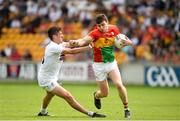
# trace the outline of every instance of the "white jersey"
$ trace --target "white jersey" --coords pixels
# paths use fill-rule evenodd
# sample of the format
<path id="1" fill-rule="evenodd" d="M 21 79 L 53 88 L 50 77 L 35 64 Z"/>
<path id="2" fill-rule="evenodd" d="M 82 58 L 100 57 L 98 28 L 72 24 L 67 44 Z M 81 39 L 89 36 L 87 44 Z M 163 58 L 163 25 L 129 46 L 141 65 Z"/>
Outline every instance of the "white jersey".
<path id="1" fill-rule="evenodd" d="M 45 51 L 44 57 L 41 64 L 38 75 L 38 82 L 40 86 L 46 85 L 47 84 L 52 81 L 56 81 L 58 80 L 58 76 L 61 66 L 63 62 L 63 60 L 61 60 L 62 50 L 63 52 L 64 46 L 65 44 L 63 43 L 59 44 L 55 43 L 52 41 L 46 46 Z"/>

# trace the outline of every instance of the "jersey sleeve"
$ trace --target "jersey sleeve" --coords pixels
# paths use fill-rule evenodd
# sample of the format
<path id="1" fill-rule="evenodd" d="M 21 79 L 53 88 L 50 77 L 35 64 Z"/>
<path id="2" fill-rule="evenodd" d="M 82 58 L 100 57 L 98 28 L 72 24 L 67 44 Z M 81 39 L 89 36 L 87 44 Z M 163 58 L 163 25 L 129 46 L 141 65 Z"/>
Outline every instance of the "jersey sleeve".
<path id="1" fill-rule="evenodd" d="M 120 31 L 118 27 L 114 25 L 113 28 L 115 35 L 121 34 L 120 33 Z"/>
<path id="2" fill-rule="evenodd" d="M 91 31 L 88 35 L 89 36 L 94 40 L 97 38 L 97 30 L 95 29 Z"/>
<path id="3" fill-rule="evenodd" d="M 62 44 L 58 44 L 60 45 L 55 45 L 52 47 L 51 48 L 51 52 L 54 53 L 62 53 L 63 49 L 64 49 L 64 45 Z"/>

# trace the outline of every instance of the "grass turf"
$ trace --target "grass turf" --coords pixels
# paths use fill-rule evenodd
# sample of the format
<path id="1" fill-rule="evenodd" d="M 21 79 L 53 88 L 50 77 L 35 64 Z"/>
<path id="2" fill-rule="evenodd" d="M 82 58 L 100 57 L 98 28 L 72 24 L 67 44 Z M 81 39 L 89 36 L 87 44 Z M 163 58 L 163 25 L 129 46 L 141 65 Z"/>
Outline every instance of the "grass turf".
<path id="1" fill-rule="evenodd" d="M 98 111 L 95 107 L 93 103 L 93 99 L 92 94 L 97 88 L 95 84 L 64 84 L 63 87 L 71 92 L 76 99 L 85 107 L 93 111 L 106 114 L 108 116 L 105 118 L 91 118 L 83 114 L 78 112 L 73 109 L 62 99 L 58 97 L 54 97 L 54 98 L 50 104 L 48 109 L 49 113 L 53 114 L 53 117 L 38 117 L 36 116 L 39 111 L 41 105 L 42 99 L 45 93 L 37 84 L 33 83 L 28 83 L 24 84 L 20 83 L 0 83 L 0 120 L 124 120 L 123 106 L 118 96 L 117 91 L 114 85 L 110 85 L 110 92 L 107 98 L 102 99 L 102 109 Z M 129 99 L 129 106 L 131 110 L 132 114 L 132 120 L 180 120 L 180 88 L 160 88 L 156 87 L 156 88 L 141 86 L 127 86 L 128 95 Z"/>

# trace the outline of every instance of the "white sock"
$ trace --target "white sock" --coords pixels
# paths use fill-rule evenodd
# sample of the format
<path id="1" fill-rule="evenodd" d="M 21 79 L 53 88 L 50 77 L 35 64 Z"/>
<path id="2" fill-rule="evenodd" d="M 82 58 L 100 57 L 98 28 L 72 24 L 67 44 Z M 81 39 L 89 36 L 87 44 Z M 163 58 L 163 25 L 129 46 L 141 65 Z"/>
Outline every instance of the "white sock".
<path id="1" fill-rule="evenodd" d="M 124 110 L 129 110 L 129 108 L 124 108 Z"/>
<path id="2" fill-rule="evenodd" d="M 92 117 L 94 113 L 95 112 L 89 111 L 88 112 L 88 116 L 91 116 Z"/>
<path id="3" fill-rule="evenodd" d="M 47 113 L 47 109 L 46 108 L 42 108 L 42 106 L 40 111 L 42 114 L 46 114 Z"/>

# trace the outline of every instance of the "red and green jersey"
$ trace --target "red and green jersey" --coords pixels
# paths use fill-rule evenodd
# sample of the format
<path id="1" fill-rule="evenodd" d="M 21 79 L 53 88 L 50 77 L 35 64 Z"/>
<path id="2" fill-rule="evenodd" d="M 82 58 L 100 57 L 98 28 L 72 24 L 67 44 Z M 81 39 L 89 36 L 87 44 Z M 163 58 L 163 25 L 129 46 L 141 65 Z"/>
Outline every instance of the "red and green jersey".
<path id="1" fill-rule="evenodd" d="M 93 51 L 94 49 L 94 62 L 102 62 L 106 63 L 109 62 L 113 62 L 114 60 L 114 39 L 116 35 L 120 33 L 118 28 L 116 27 L 118 26 L 110 25 L 109 24 L 108 32 L 102 32 L 100 31 L 96 28 L 89 33 L 89 36 L 93 38 L 93 42 L 94 46 Z"/>

